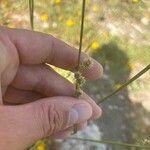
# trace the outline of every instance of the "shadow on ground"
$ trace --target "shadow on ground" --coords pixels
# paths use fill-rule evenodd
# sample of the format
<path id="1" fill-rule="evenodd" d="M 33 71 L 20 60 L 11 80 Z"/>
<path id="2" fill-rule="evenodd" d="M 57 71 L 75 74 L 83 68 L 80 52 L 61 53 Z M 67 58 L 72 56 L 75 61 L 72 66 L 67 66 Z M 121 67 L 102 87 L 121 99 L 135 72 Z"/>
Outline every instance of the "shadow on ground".
<path id="1" fill-rule="evenodd" d="M 135 142 L 135 139 L 139 139 L 141 137 L 138 137 L 142 132 L 139 126 L 141 122 L 141 118 L 140 120 L 139 117 L 143 118 L 143 113 L 140 113 L 141 111 L 148 115 L 150 114 L 140 105 L 135 106 L 137 105 L 132 104 L 129 98 L 127 89 L 126 87 L 123 91 L 116 95 L 112 97 L 107 101 L 101 104 L 102 110 L 103 110 L 103 114 L 101 118 L 96 122 L 99 126 L 100 130 L 103 134 L 103 139 L 108 139 L 120 141 L 123 141 L 131 143 Z M 117 88 L 123 83 L 128 80 L 131 69 L 130 71 L 129 66 L 129 61 L 127 56 L 122 49 L 120 49 L 117 45 L 117 43 L 111 42 L 109 43 L 104 45 L 99 49 L 95 50 L 92 54 L 93 59 L 94 58 L 102 64 L 104 68 L 104 76 L 100 79 L 93 82 L 94 81 L 88 81 L 88 82 L 85 88 L 85 91 L 91 95 L 91 97 L 97 101 L 99 100 L 113 91 Z M 129 148 L 124 147 L 112 146 L 108 146 L 107 149 L 110 150 L 129 150 Z M 138 115 L 141 114 L 141 116 Z"/>

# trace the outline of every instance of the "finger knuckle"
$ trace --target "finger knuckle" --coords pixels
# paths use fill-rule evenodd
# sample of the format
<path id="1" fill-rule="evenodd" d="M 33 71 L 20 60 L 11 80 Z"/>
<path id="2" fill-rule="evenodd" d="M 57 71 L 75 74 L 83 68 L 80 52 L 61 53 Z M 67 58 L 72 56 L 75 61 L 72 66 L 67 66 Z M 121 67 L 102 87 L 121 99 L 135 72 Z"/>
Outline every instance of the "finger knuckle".
<path id="1" fill-rule="evenodd" d="M 44 103 L 40 104 L 40 110 L 37 111 L 41 114 L 36 115 L 38 116 L 38 121 L 39 121 L 38 125 L 40 129 L 42 137 L 45 136 L 47 136 L 59 131 L 62 128 L 63 124 L 63 117 L 62 113 L 58 112 L 60 111 L 56 109 L 56 106 L 51 104 L 52 105 L 45 104 L 47 103 Z"/>

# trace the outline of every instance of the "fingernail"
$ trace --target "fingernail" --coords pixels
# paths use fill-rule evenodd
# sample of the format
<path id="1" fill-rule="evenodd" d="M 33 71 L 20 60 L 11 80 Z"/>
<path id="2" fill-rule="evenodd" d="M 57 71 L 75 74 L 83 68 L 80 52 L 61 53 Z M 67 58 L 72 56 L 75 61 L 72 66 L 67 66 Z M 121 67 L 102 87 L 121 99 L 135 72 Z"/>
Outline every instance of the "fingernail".
<path id="1" fill-rule="evenodd" d="M 69 113 L 69 125 L 73 125 L 73 124 L 81 122 L 86 120 L 90 118 L 91 114 L 91 110 L 89 106 L 85 104 L 77 104 L 73 106 Z"/>

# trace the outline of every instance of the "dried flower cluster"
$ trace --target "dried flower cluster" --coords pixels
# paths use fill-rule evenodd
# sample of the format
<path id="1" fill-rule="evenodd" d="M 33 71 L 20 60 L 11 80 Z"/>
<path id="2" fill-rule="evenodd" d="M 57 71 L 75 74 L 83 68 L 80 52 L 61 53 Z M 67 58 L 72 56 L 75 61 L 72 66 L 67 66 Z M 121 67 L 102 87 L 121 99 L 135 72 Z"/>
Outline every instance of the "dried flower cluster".
<path id="1" fill-rule="evenodd" d="M 81 70 L 85 69 L 83 70 L 90 68 L 92 64 L 92 63 L 91 59 L 86 59 L 88 60 L 82 61 L 84 62 L 80 64 L 79 70 L 74 73 L 74 75 L 76 82 L 76 86 L 75 97 L 77 97 L 77 98 L 81 96 L 82 94 L 82 90 L 81 89 L 85 83 L 86 81 L 84 77 L 82 75 Z"/>

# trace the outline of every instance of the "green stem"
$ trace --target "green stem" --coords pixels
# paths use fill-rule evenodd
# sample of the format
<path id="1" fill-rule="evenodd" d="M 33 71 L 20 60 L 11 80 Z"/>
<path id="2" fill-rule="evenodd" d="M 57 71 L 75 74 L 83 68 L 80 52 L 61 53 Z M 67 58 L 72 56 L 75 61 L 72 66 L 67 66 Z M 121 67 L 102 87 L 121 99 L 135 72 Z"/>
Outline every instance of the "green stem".
<path id="1" fill-rule="evenodd" d="M 76 67 L 77 71 L 80 71 L 80 66 L 81 56 L 82 44 L 83 34 L 84 24 L 84 20 L 85 8 L 85 4 L 86 0 L 83 0 L 82 5 L 82 11 L 81 24 L 80 34 L 80 38 L 79 51 L 78 55 L 77 68 Z"/>
<path id="2" fill-rule="evenodd" d="M 80 74 L 81 64 L 81 57 L 82 43 L 83 35 L 84 25 L 84 21 L 85 7 L 86 0 L 83 0 L 82 5 L 82 10 L 81 23 L 80 38 L 79 49 L 77 61 L 77 65 L 75 69 L 76 69 L 76 71 L 74 75 L 75 75 L 76 82 L 76 86 L 75 97 L 78 98 L 79 98 L 82 92 L 81 91 L 82 83 L 81 83 L 83 79 L 81 72 Z"/>
<path id="3" fill-rule="evenodd" d="M 34 30 L 34 0 L 29 0 L 29 5 L 30 15 L 30 19 L 31 29 Z"/>
<path id="4" fill-rule="evenodd" d="M 115 91 L 110 94 L 107 96 L 103 98 L 98 102 L 97 103 L 98 105 L 105 101 L 111 97 L 116 94 L 127 86 L 132 82 L 139 78 L 141 76 L 150 69 L 150 64 L 148 65 L 142 70 L 132 78 L 128 81 L 126 82 Z"/>
<path id="5" fill-rule="evenodd" d="M 133 147 L 137 148 L 141 148 L 150 149 L 150 146 L 139 145 L 126 143 L 117 141 L 103 140 L 96 140 L 84 138 L 69 138 L 69 140 L 80 140 L 90 142 L 92 142 L 104 144 L 108 144 L 122 146 Z"/>

